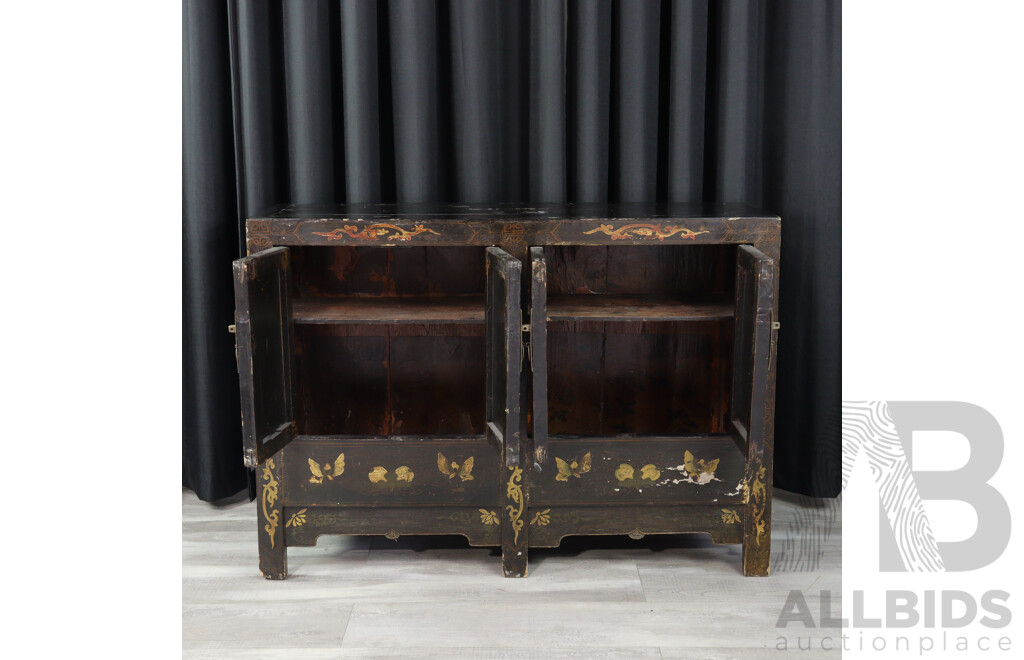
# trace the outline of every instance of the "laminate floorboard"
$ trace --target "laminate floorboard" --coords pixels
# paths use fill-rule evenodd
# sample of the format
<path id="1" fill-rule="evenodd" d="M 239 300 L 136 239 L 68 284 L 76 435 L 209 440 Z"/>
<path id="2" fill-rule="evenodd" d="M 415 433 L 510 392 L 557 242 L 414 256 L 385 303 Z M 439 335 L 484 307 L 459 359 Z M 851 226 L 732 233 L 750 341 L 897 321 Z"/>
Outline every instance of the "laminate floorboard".
<path id="1" fill-rule="evenodd" d="M 289 579 L 269 582 L 258 575 L 255 506 L 240 496 L 216 506 L 199 501 L 191 491 L 183 491 L 182 551 L 183 647 L 186 658 L 656 658 L 781 658 L 775 647 L 780 633 L 790 638 L 791 651 L 803 658 L 839 656 L 819 651 L 795 651 L 794 640 L 804 629 L 776 630 L 775 623 L 791 589 L 803 590 L 810 610 L 817 613 L 821 590 L 833 592 L 832 611 L 841 609 L 841 508 L 839 500 L 815 500 L 777 491 L 774 499 L 772 577 L 743 578 L 740 567 L 740 546 L 716 546 L 704 535 L 650 536 L 636 541 L 623 536 L 566 538 L 560 548 L 531 551 L 530 578 L 515 580 L 502 578 L 498 551 L 470 547 L 462 537 L 403 537 L 394 542 L 381 537 L 323 536 L 315 548 L 289 548 Z M 839 632 L 817 629 L 818 636 Z"/>

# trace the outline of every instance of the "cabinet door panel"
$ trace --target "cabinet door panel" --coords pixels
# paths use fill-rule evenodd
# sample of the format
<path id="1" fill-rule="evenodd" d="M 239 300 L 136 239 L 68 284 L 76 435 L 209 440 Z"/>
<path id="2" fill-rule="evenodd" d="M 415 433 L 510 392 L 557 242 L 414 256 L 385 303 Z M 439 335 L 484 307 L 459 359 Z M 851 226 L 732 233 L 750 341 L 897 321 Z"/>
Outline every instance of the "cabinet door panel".
<path id="1" fill-rule="evenodd" d="M 521 404 L 520 399 L 520 376 L 522 361 L 522 330 L 520 300 L 522 264 L 500 248 L 487 248 L 486 346 L 487 358 L 487 384 L 486 426 L 489 438 L 502 448 L 506 466 L 519 465 Z"/>
<path id="2" fill-rule="evenodd" d="M 287 248 L 277 247 L 234 261 L 235 315 L 237 359 L 240 384 L 245 465 L 253 468 L 275 454 L 295 437 L 295 418 L 292 394 L 293 388 L 292 358 L 294 351 L 289 283 L 289 254 Z"/>
<path id="3" fill-rule="evenodd" d="M 755 450 L 759 450 L 763 441 L 764 421 L 768 374 L 772 353 L 774 264 L 770 258 L 752 246 L 740 245 L 737 252 L 734 351 L 731 413 L 734 427 L 747 446 L 748 456 Z"/>
<path id="4" fill-rule="evenodd" d="M 522 364 L 522 316 L 521 307 L 522 263 L 499 248 L 491 247 L 487 249 L 487 293 L 486 314 L 487 390 L 486 423 L 488 440 L 501 449 L 500 457 L 502 478 L 500 514 L 503 574 L 507 577 L 525 577 L 527 569 L 528 532 L 524 518 L 528 485 L 524 480 L 524 469 L 520 465 L 526 461 L 521 445 L 523 382 L 521 378 Z"/>
<path id="5" fill-rule="evenodd" d="M 547 306 L 546 302 L 547 285 L 546 278 L 547 270 L 543 247 L 532 247 L 530 251 L 531 263 L 530 337 L 530 361 L 532 376 L 533 442 L 535 463 L 544 464 L 547 459 L 548 418 L 547 361 Z"/>

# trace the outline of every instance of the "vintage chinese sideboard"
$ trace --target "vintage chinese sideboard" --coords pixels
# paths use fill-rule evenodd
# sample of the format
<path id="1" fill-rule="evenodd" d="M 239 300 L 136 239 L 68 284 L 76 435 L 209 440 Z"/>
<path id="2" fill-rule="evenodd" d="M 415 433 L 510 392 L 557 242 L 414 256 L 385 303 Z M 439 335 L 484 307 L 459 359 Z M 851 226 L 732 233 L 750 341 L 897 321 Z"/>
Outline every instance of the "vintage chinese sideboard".
<path id="1" fill-rule="evenodd" d="M 286 548 L 313 545 L 321 534 L 459 534 L 475 546 L 500 546 L 505 576 L 526 576 L 529 547 L 555 547 L 568 535 L 706 533 L 718 544 L 743 544 L 742 573 L 765 576 L 769 571 L 780 218 L 754 209 L 729 205 L 649 205 L 429 206 L 425 205 L 283 206 L 246 221 L 247 256 L 234 262 L 237 355 L 241 392 L 245 464 L 256 471 L 260 571 L 268 578 L 286 578 Z"/>

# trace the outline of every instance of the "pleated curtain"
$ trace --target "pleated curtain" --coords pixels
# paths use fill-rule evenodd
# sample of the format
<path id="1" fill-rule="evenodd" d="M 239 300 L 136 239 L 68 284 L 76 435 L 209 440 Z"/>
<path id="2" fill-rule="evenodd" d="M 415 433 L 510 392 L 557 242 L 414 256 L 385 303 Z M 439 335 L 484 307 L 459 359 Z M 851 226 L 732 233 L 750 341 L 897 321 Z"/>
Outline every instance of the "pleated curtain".
<path id="1" fill-rule="evenodd" d="M 185 0 L 183 47 L 183 483 L 208 501 L 245 489 L 233 338 L 227 331 L 233 315 L 230 262 L 243 253 L 244 219 L 276 203 L 400 201 L 541 202 L 724 201 L 758 205 L 783 217 L 776 441 L 776 486 L 812 496 L 834 496 L 840 488 L 840 72 L 841 3 L 827 0 L 531 0 L 527 2 L 488 0 Z"/>

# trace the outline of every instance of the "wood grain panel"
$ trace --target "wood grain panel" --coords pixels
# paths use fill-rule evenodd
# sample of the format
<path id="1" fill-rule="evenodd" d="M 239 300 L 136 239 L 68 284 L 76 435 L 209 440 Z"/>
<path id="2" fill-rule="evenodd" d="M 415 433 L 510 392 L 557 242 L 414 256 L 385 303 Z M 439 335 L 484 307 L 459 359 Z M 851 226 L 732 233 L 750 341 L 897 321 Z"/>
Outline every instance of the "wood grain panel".
<path id="1" fill-rule="evenodd" d="M 297 299 L 293 301 L 293 321 L 298 324 L 484 324 L 484 296 L 480 296 L 433 297 L 329 298 L 313 298 Z"/>
<path id="2" fill-rule="evenodd" d="M 716 296 L 692 296 L 688 297 L 637 295 L 563 295 L 549 297 L 547 316 L 548 321 L 573 320 L 633 321 L 694 321 L 729 318 L 733 317 L 733 307 L 731 297 L 722 295 Z"/>

